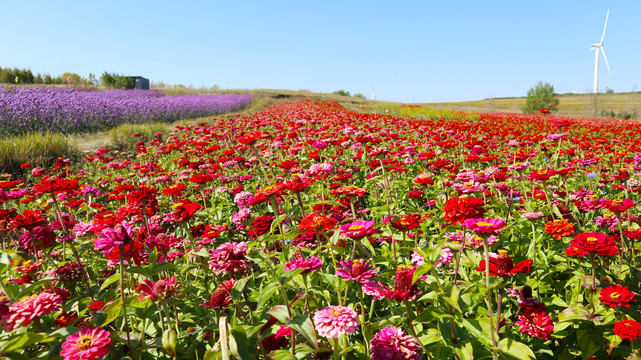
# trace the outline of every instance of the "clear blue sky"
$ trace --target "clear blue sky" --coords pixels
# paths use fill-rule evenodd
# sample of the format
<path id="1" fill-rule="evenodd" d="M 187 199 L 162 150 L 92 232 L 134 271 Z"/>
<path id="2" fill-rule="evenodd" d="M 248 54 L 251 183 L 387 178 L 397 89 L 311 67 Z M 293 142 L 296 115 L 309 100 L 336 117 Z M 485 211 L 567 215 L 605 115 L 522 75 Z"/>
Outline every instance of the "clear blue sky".
<path id="1" fill-rule="evenodd" d="M 217 84 L 222 88 L 306 89 L 322 93 L 342 89 L 378 99 L 407 102 L 462 101 L 493 97 L 522 96 L 540 80 L 551 83 L 559 93 L 591 91 L 593 79 L 594 55 L 588 46 L 600 40 L 608 7 L 610 14 L 604 45 L 613 75 L 609 75 L 602 59 L 600 65 L 599 89 L 610 88 L 618 92 L 631 91 L 635 85 L 641 89 L 641 3 L 636 1 L 335 1 L 143 1 L 125 0 L 91 1 L 9 0 L 2 3 L 0 67 L 24 67 L 36 72 L 58 75 L 68 70 L 86 76 L 90 73 L 100 75 L 105 71 L 146 76 L 150 81 L 208 87 Z"/>

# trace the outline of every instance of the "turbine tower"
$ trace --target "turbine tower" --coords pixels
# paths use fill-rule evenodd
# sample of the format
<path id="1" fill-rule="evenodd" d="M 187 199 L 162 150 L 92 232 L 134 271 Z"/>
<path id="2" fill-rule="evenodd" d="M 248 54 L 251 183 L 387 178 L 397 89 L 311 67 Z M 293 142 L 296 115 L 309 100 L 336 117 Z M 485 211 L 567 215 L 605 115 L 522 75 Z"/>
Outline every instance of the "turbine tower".
<path id="1" fill-rule="evenodd" d="M 598 81 L 599 59 L 599 52 L 602 52 L 609 73 L 611 73 L 604 50 L 603 44 L 609 13 L 609 8 L 606 15 L 606 19 L 603 32 L 602 37 L 599 43 L 591 44 L 590 51 L 595 50 L 595 59 L 594 82 L 594 86 L 593 93 L 598 93 Z"/>

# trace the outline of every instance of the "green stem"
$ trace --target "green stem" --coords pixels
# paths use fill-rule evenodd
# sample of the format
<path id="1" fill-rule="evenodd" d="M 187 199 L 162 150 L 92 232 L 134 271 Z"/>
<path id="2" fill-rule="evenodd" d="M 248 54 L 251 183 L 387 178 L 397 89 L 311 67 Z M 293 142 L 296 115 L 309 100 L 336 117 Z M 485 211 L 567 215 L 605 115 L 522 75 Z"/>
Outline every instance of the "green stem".
<path id="1" fill-rule="evenodd" d="M 130 332 L 126 307 L 126 301 L 124 293 L 124 279 L 125 275 L 124 270 L 124 262 L 123 258 L 124 246 L 120 246 L 119 253 L 119 258 L 120 280 L 120 284 L 121 298 L 124 315 L 124 319 L 125 329 L 127 340 L 129 356 L 133 356 L 133 350 L 131 345 Z"/>
<path id="2" fill-rule="evenodd" d="M 486 300 L 488 311 L 488 316 L 490 320 L 490 337 L 492 349 L 493 359 L 497 360 L 498 356 L 495 335 L 495 329 L 492 323 L 493 316 L 492 307 L 492 292 L 490 289 L 490 272 L 489 251 L 489 247 L 487 241 L 487 237 L 483 236 L 484 255 L 485 261 L 485 286 L 487 293 Z"/>

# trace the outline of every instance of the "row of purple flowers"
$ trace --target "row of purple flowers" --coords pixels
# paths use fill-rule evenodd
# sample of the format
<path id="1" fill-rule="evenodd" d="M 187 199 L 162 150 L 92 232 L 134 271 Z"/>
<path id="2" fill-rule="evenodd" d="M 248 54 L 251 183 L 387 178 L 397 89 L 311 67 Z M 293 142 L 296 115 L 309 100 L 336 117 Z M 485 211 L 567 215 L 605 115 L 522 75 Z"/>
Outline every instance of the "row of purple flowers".
<path id="1" fill-rule="evenodd" d="M 158 91 L 130 90 L 86 91 L 70 88 L 38 87 L 32 88 L 11 87 L 13 88 L 0 88 L 0 136 L 49 131 L 68 133 L 73 133 L 104 130 L 126 123 L 170 122 L 185 118 L 200 117 L 235 111 L 244 107 L 252 100 L 250 94 L 227 94 L 181 95 L 167 96 Z"/>

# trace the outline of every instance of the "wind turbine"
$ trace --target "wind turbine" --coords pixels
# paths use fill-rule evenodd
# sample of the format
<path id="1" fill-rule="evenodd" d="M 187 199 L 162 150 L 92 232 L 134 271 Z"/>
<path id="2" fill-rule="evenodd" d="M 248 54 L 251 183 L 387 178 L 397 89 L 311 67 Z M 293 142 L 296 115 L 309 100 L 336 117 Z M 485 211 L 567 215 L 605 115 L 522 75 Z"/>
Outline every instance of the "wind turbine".
<path id="1" fill-rule="evenodd" d="M 603 44 L 609 13 L 609 9 L 608 9 L 602 37 L 599 43 L 591 44 L 590 51 L 596 50 L 595 55 L 595 59 L 594 82 L 594 86 L 593 93 L 598 93 L 598 81 L 599 59 L 599 49 L 603 55 L 608 71 L 611 76 L 611 72 L 607 60 L 607 58 L 604 51 Z"/>

